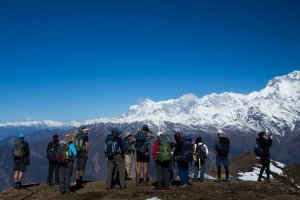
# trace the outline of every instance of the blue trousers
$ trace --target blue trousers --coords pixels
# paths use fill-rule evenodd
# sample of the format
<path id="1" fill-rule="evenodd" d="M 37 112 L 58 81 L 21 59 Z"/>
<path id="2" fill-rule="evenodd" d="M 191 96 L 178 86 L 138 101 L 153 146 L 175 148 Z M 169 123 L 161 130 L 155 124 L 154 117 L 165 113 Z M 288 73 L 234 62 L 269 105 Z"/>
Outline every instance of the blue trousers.
<path id="1" fill-rule="evenodd" d="M 184 185 L 188 184 L 189 178 L 189 164 L 187 163 L 179 163 L 177 164 L 179 173 L 180 181 L 181 186 Z"/>

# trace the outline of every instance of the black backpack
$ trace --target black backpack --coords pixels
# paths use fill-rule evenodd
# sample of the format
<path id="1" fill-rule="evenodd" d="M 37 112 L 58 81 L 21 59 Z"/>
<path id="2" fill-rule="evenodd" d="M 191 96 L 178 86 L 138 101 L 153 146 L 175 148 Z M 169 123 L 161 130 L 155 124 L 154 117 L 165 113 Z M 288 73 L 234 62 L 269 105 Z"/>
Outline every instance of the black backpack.
<path id="1" fill-rule="evenodd" d="M 58 147 L 59 145 L 57 143 L 53 142 L 52 141 L 49 145 L 49 147 L 47 153 L 47 157 L 49 161 L 56 161 L 58 160 L 57 155 Z"/>
<path id="2" fill-rule="evenodd" d="M 196 145 L 196 158 L 198 162 L 200 160 L 201 163 L 205 162 L 206 158 L 207 160 L 206 150 L 206 146 L 205 148 L 204 143 L 203 143 L 199 145 Z"/>
<path id="3" fill-rule="evenodd" d="M 148 136 L 147 132 L 143 131 L 139 131 L 135 136 L 136 141 L 135 146 L 135 148 L 137 152 L 142 154 L 146 154 L 149 149 L 148 147 L 148 143 L 147 140 Z"/>
<path id="4" fill-rule="evenodd" d="M 116 135 L 112 134 L 111 134 L 106 137 L 105 149 L 104 154 L 105 152 L 105 157 L 112 157 L 118 154 L 119 152 L 120 154 L 119 145 L 117 141 Z"/>
<path id="5" fill-rule="evenodd" d="M 217 150 L 219 156 L 227 156 L 229 153 L 230 145 L 230 141 L 229 139 L 225 137 L 221 137 L 219 141 L 219 142 Z"/>
<path id="6" fill-rule="evenodd" d="M 261 147 L 260 143 L 257 142 L 255 146 L 254 144 L 254 153 L 257 154 L 255 155 L 260 157 L 263 156 L 264 152 L 262 146 Z"/>

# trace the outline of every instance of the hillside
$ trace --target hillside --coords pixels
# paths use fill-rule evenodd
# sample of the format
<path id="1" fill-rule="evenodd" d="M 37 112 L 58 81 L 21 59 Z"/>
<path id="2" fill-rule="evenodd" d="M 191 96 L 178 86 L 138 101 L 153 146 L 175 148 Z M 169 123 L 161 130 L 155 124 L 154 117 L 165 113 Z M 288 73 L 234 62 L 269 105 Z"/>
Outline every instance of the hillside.
<path id="1" fill-rule="evenodd" d="M 212 181 L 207 180 L 203 183 L 194 183 L 186 189 L 181 189 L 173 185 L 169 191 L 157 191 L 153 190 L 153 186 L 140 187 L 136 187 L 133 181 L 132 181 L 127 184 L 128 188 L 125 190 L 120 190 L 116 187 L 110 191 L 105 191 L 105 182 L 92 182 L 88 183 L 81 189 L 75 192 L 70 196 L 58 196 L 58 186 L 49 187 L 45 185 L 30 187 L 28 187 L 31 191 L 24 189 L 17 191 L 11 189 L 0 195 L 0 199 L 12 199 L 19 200 L 26 198 L 34 200 L 55 199 L 70 199 L 74 200 L 78 199 L 87 199 L 91 200 L 98 199 L 130 199 L 143 200 L 155 197 L 159 199 L 203 199 L 201 200 L 210 199 L 250 199 L 248 200 L 257 199 L 270 199 L 281 200 L 286 199 L 295 200 L 300 198 L 299 190 L 293 188 L 287 185 L 280 183 L 276 183 L 274 182 L 269 184 L 249 181 L 245 182 L 216 183 Z"/>

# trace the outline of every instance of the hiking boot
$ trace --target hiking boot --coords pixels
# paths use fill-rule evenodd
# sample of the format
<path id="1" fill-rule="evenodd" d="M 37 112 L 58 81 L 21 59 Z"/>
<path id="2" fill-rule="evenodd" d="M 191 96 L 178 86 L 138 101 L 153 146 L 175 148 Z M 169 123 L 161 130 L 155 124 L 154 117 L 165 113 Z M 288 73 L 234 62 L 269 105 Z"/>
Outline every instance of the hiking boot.
<path id="1" fill-rule="evenodd" d="M 155 187 L 154 190 L 162 190 L 162 188 L 160 187 Z"/>
<path id="2" fill-rule="evenodd" d="M 183 189 L 187 188 L 188 186 L 188 184 L 183 184 L 185 185 L 181 185 L 180 188 Z"/>
<path id="3" fill-rule="evenodd" d="M 127 186 L 123 186 L 125 187 L 120 187 L 120 190 L 124 190 L 127 189 Z"/>
<path id="4" fill-rule="evenodd" d="M 262 181 L 261 177 L 259 177 L 257 181 L 260 182 Z"/>
<path id="5" fill-rule="evenodd" d="M 270 183 L 271 181 L 272 180 L 268 179 L 267 178 L 266 183 Z"/>
<path id="6" fill-rule="evenodd" d="M 133 179 L 129 177 L 128 178 L 127 176 L 126 181 L 131 181 Z"/>
<path id="7" fill-rule="evenodd" d="M 223 181 L 220 179 L 216 179 L 215 182 L 220 183 Z"/>
<path id="8" fill-rule="evenodd" d="M 164 187 L 164 190 L 170 190 L 170 188 L 168 187 Z"/>
<path id="9" fill-rule="evenodd" d="M 198 179 L 198 182 L 202 182 L 201 183 L 205 181 L 202 179 Z"/>
<path id="10" fill-rule="evenodd" d="M 221 181 L 226 182 L 230 182 L 230 180 L 228 179 L 224 179 Z"/>
<path id="11" fill-rule="evenodd" d="M 136 186 L 140 186 L 141 185 L 140 182 L 136 182 Z"/>
<path id="12" fill-rule="evenodd" d="M 141 185 L 143 186 L 147 186 L 147 182 L 145 181 L 143 181 Z"/>

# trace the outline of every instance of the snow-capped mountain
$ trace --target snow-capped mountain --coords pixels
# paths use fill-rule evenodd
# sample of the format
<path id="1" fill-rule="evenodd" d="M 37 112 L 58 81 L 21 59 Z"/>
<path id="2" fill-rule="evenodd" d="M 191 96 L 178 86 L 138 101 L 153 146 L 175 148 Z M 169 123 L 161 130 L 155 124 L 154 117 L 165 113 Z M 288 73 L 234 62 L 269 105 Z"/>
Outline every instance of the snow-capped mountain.
<path id="1" fill-rule="evenodd" d="M 214 126 L 218 128 L 223 128 L 227 126 L 233 126 L 238 128 L 242 128 L 246 127 L 255 130 L 263 130 L 267 129 L 274 133 L 281 135 L 294 130 L 296 126 L 299 127 L 300 115 L 300 71 L 295 71 L 287 75 L 275 78 L 269 81 L 266 87 L 258 92 L 253 92 L 247 95 L 226 92 L 221 94 L 212 94 L 199 98 L 192 94 L 188 94 L 184 95 L 178 99 L 173 99 L 165 101 L 155 102 L 149 99 L 147 99 L 140 104 L 131 106 L 128 112 L 119 118 L 94 120 L 94 122 L 104 122 L 127 123 L 147 121 L 151 121 L 155 124 L 160 125 L 166 121 L 174 123 L 178 123 L 188 125 L 194 124 L 202 126 Z"/>
<path id="2" fill-rule="evenodd" d="M 49 120 L 45 120 L 43 121 L 32 121 L 14 122 L 4 123 L 0 123 L 0 127 L 33 127 L 48 128 L 52 128 L 69 127 L 78 127 L 82 124 L 79 122 L 72 121 L 68 123 L 64 123 L 57 121 Z"/>

